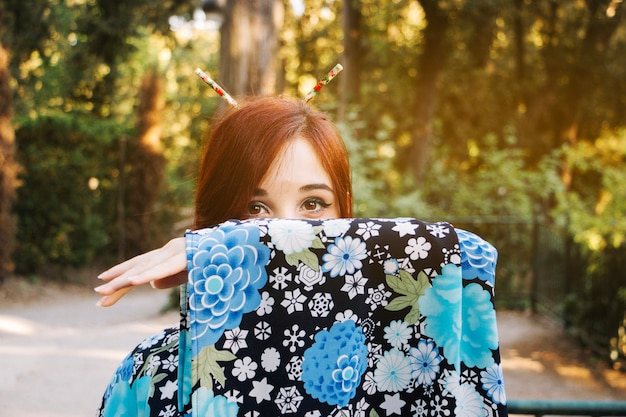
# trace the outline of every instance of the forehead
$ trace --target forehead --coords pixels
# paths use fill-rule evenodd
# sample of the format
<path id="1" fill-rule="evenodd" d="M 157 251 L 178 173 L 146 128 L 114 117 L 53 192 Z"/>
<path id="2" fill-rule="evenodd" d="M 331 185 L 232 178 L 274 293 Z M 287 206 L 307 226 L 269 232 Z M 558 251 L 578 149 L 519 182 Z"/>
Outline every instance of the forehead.
<path id="1" fill-rule="evenodd" d="M 282 181 L 280 182 L 309 183 L 314 183 L 323 182 L 329 185 L 331 183 L 329 174 L 324 168 L 318 155 L 313 146 L 305 139 L 301 137 L 296 137 L 284 146 L 273 161 L 267 173 L 261 182 L 260 187 L 266 189 L 273 182 Z"/>

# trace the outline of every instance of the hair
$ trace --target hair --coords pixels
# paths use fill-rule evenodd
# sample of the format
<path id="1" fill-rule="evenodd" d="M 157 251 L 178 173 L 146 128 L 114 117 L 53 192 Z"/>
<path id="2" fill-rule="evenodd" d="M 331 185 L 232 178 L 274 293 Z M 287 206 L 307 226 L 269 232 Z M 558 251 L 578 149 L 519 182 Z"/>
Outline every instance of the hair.
<path id="1" fill-rule="evenodd" d="M 295 138 L 300 137 L 308 141 L 316 151 L 323 167 L 331 179 L 341 217 L 352 217 L 351 195 L 352 191 L 348 153 L 340 134 L 334 124 L 321 112 L 315 110 L 303 102 L 276 97 L 248 98 L 237 108 L 228 109 L 212 128 L 203 150 L 196 192 L 194 228 L 203 228 L 234 218 L 242 219 L 254 192 L 285 145 Z"/>

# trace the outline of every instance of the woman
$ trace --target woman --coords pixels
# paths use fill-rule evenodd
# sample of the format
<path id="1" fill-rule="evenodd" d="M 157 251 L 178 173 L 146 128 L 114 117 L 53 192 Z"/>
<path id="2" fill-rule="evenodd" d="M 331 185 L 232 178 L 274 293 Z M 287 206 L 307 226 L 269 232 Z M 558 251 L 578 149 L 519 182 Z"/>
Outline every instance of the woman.
<path id="1" fill-rule="evenodd" d="M 204 228 L 231 219 L 245 219 L 265 217 L 311 219 L 325 219 L 352 216 L 350 170 L 346 148 L 337 130 L 324 114 L 314 110 L 307 103 L 280 98 L 254 98 L 228 111 L 213 127 L 202 155 L 195 205 L 194 229 Z M 138 387 L 133 395 L 122 381 L 137 380 L 143 375 L 151 375 L 150 363 L 170 361 L 170 374 L 158 385 L 165 391 L 176 385 L 178 364 L 174 359 L 179 355 L 179 330 L 177 325 L 140 344 L 122 363 L 104 397 L 99 415 L 119 415 L 120 410 L 127 409 L 130 415 L 143 415 L 130 409 L 136 406 L 140 409 L 151 401 L 151 410 L 176 410 L 178 406 L 178 389 L 159 398 Z M 139 256 L 114 267 L 99 276 L 107 283 L 94 289 L 104 297 L 98 303 L 102 306 L 111 306 L 134 286 L 151 282 L 156 288 L 166 288 L 185 283 L 186 274 L 185 238 L 178 238 L 159 249 Z"/>
<path id="2" fill-rule="evenodd" d="M 239 224 L 229 221 L 209 230 L 189 232 L 186 239 L 175 239 L 163 248 L 116 266 L 101 276 L 107 283 L 96 289 L 104 296 L 100 305 L 112 305 L 131 287 L 155 280 L 155 287 L 165 287 L 186 281 L 188 255 L 190 288 L 181 306 L 183 326 L 165 330 L 140 344 L 121 364 L 105 394 L 100 416 L 203 416 L 306 415 L 427 415 L 506 416 L 506 407 L 493 301 L 497 251 L 477 236 L 443 223 L 430 224 L 413 219 L 351 219 L 351 188 L 347 152 L 333 124 L 305 104 L 277 98 L 255 99 L 226 114 L 215 126 L 203 155 L 195 208 L 194 229 L 205 228 L 227 220 L 270 217 L 308 220 L 261 220 Z"/>
<path id="3" fill-rule="evenodd" d="M 303 102 L 279 98 L 256 98 L 229 110 L 215 125 L 203 151 L 196 194 L 194 229 L 199 229 L 231 219 L 244 219 L 258 217 L 297 218 L 352 217 L 350 167 L 346 148 L 335 126 L 323 113 L 316 111 Z M 176 238 L 160 249 L 139 256 L 105 271 L 98 278 L 108 282 L 94 289 L 104 296 L 97 304 L 110 307 L 134 286 L 149 283 L 160 289 L 173 287 L 186 282 L 185 238 Z"/>

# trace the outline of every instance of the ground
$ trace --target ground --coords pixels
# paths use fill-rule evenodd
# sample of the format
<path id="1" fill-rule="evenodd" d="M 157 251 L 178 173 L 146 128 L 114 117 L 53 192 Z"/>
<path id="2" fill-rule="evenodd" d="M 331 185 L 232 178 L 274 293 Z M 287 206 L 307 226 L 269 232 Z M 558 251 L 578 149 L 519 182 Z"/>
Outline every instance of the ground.
<path id="1" fill-rule="evenodd" d="M 94 415 L 102 394 L 117 365 L 127 352 L 145 337 L 179 320 L 176 312 L 161 313 L 169 292 L 144 288 L 133 291 L 112 308 L 96 308 L 97 295 L 89 288 L 35 283 L 27 283 L 23 280 L 10 280 L 0 287 L 0 394 L 0 415 L 8 417 L 78 417 Z M 626 400 L 626 373 L 609 369 L 603 363 L 591 360 L 588 354 L 562 332 L 558 326 L 543 317 L 517 311 L 498 311 L 498 324 L 506 390 L 508 399 L 609 400 Z"/>

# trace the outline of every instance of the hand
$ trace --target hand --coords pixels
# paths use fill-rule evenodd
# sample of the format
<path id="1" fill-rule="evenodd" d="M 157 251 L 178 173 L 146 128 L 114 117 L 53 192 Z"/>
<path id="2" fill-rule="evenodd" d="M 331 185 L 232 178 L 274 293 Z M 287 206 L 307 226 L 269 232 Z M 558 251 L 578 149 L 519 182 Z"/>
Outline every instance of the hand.
<path id="1" fill-rule="evenodd" d="M 108 307 L 114 304 L 135 286 L 143 285 L 149 282 L 154 288 L 161 289 L 171 288 L 186 282 L 187 278 L 186 243 L 184 237 L 171 240 L 161 248 L 137 256 L 108 269 L 97 277 L 107 282 L 93 289 L 103 297 L 96 303 L 100 306 Z"/>

